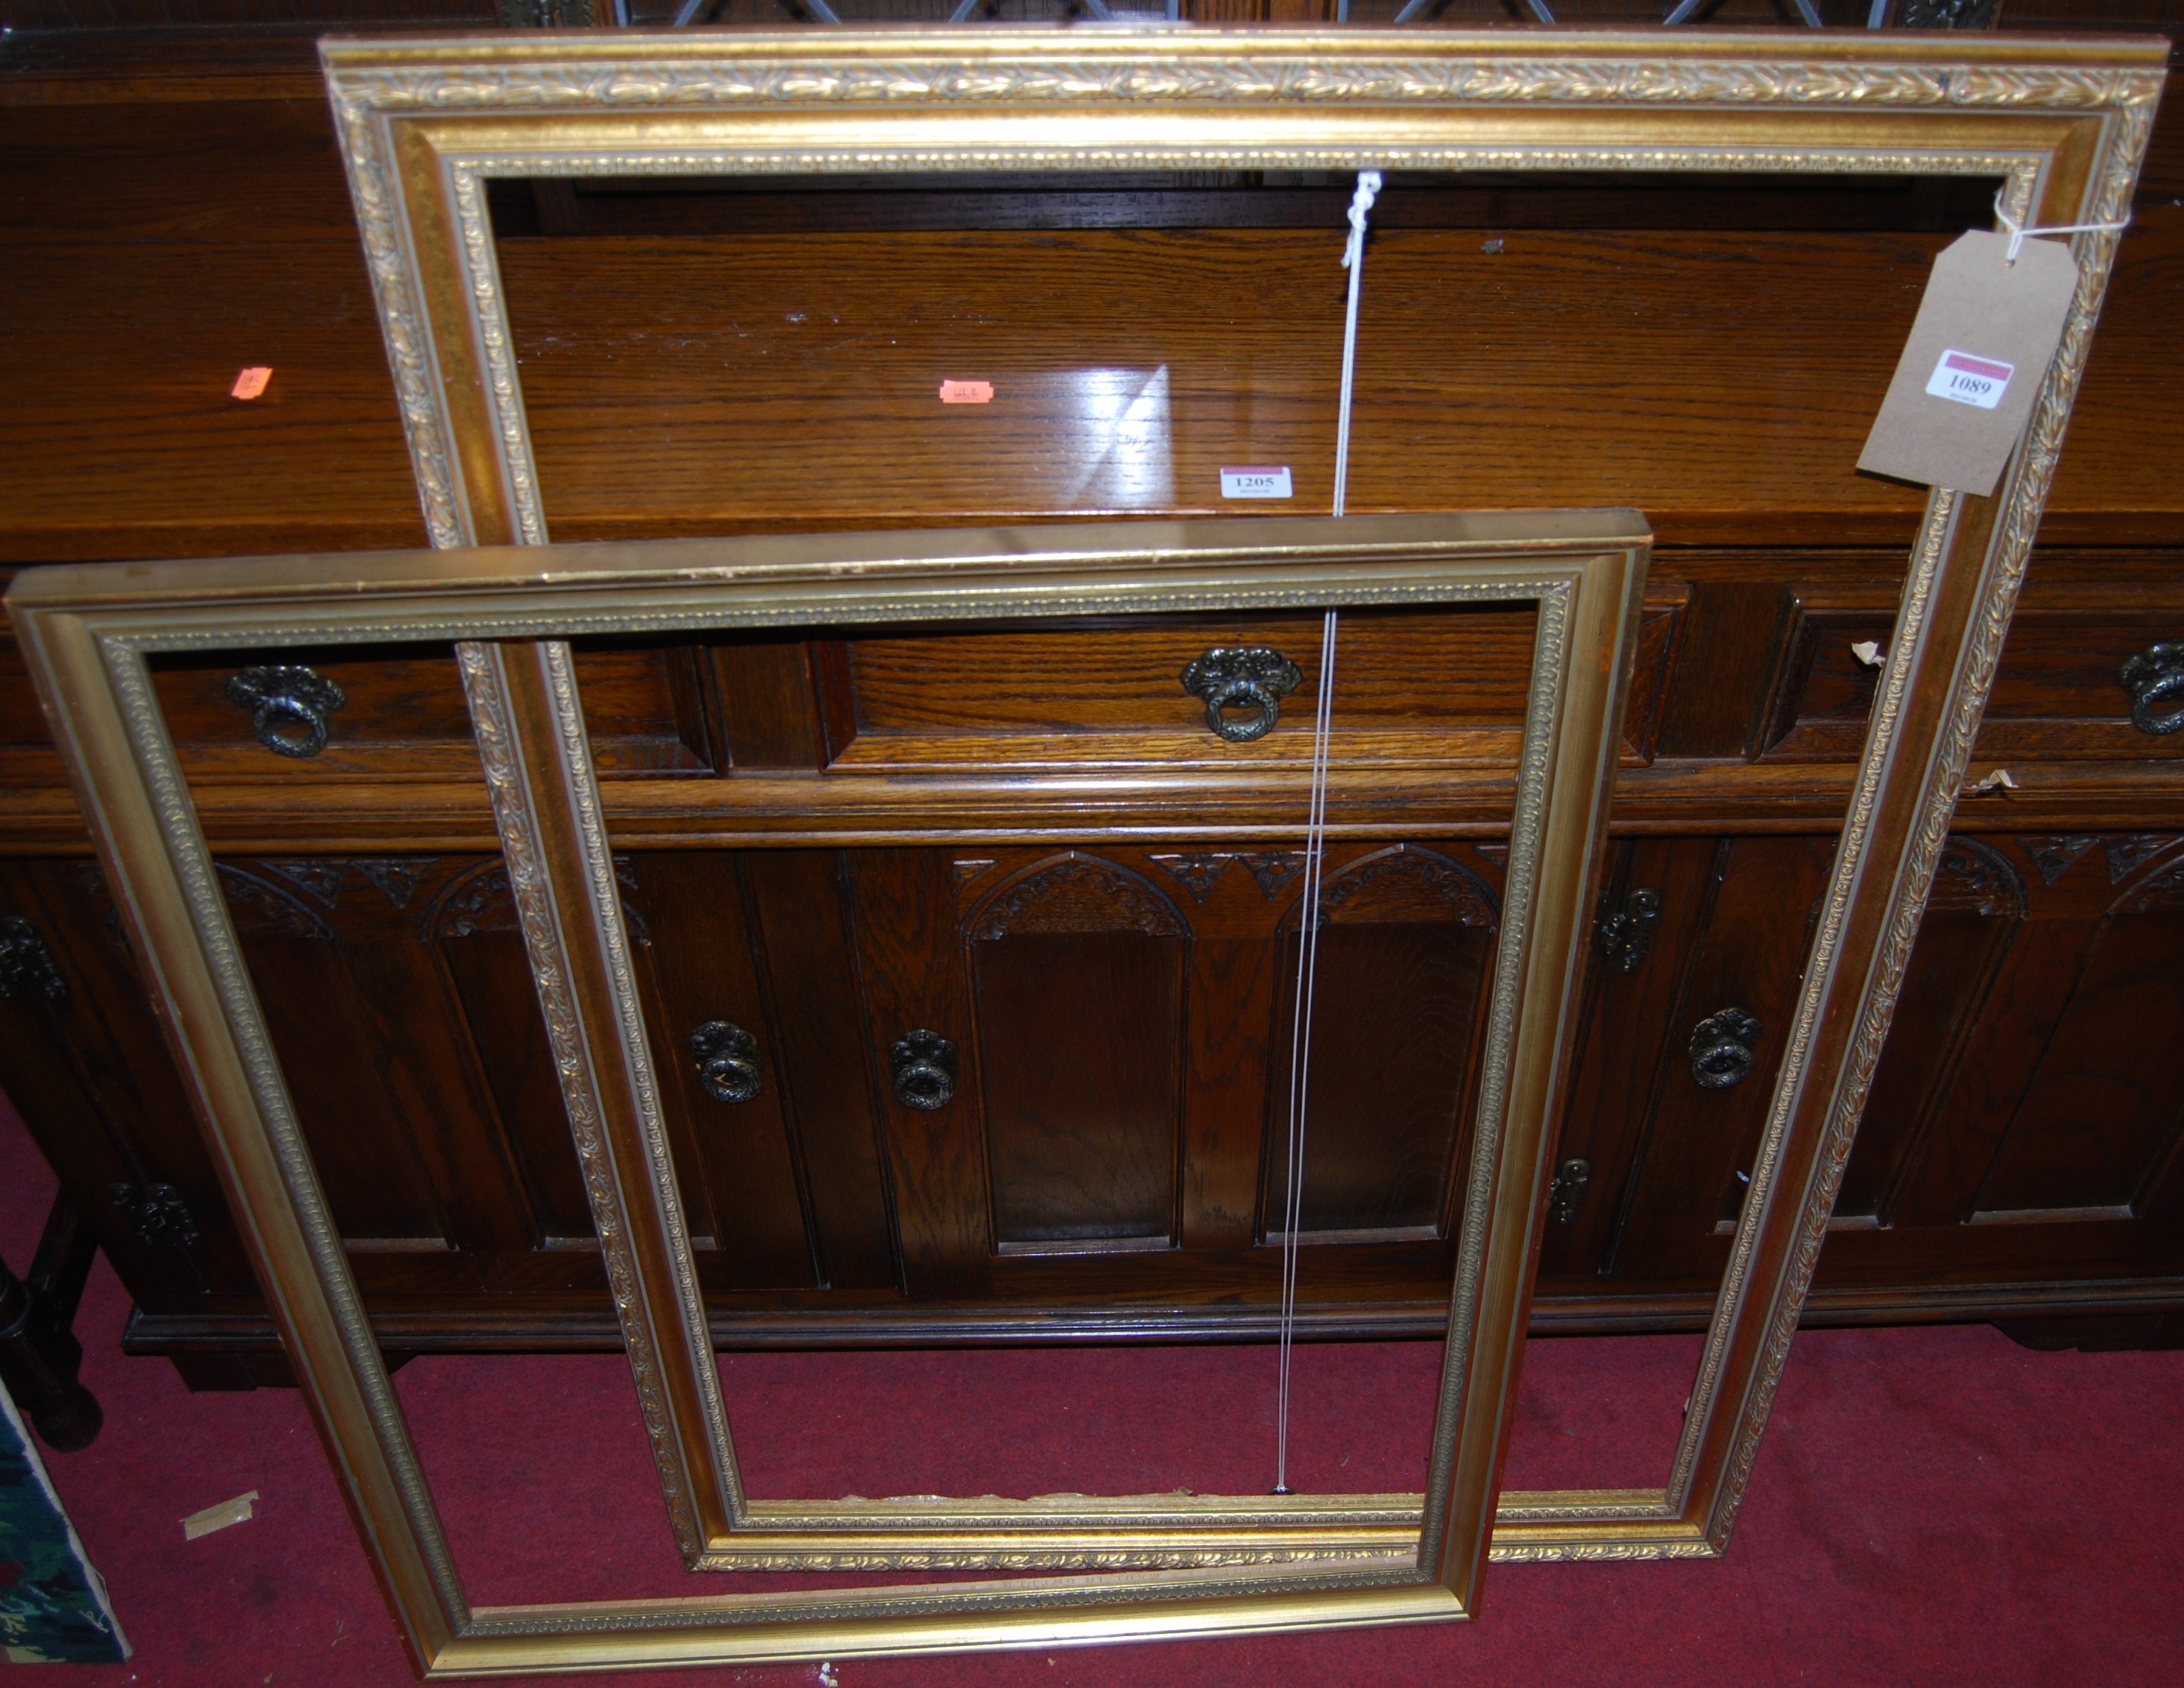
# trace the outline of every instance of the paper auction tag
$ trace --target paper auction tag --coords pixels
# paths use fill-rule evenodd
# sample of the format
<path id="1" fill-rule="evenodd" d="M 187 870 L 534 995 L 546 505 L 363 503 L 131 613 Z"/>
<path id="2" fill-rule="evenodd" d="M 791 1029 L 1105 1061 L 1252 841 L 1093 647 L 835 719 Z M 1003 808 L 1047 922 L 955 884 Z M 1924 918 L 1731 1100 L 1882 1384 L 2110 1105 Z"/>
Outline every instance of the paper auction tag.
<path id="1" fill-rule="evenodd" d="M 2053 240 L 2025 239 L 2014 265 L 2008 263 L 2008 235 L 1977 231 L 1966 233 L 1938 256 L 1907 344 L 1858 464 L 1861 470 L 1985 496 L 1991 495 L 2022 432 L 2063 329 L 2079 274 L 2069 247 Z"/>

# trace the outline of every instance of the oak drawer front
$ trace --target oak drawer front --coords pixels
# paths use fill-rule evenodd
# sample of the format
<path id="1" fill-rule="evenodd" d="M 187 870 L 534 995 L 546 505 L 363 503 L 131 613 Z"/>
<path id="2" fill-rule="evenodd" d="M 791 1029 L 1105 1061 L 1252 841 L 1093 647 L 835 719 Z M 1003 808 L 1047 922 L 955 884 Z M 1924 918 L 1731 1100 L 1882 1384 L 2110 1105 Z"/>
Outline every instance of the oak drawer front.
<path id="1" fill-rule="evenodd" d="M 1049 628 L 925 629 L 818 643 L 812 648 L 831 768 L 955 772 L 995 766 L 1075 770 L 1121 764 L 1212 772 L 1308 763 L 1320 688 L 1321 616 L 1306 613 L 1251 616 L 1186 616 L 1112 622 L 1088 620 Z M 1513 765 L 1522 733 L 1537 616 L 1525 605 L 1343 614 L 1339 626 L 1331 729 L 1333 759 L 1383 766 Z M 1626 733 L 1625 760 L 1648 760 L 1682 593 L 1649 604 Z"/>
<path id="2" fill-rule="evenodd" d="M 2155 586 L 2028 591 L 2008 633 L 1979 743 L 1981 754 L 1998 757 L 2173 758 L 2184 754 L 2184 587 Z"/>
<path id="3" fill-rule="evenodd" d="M 833 691 L 846 687 L 851 737 L 834 747 L 833 764 L 974 767 L 999 760 L 1022 766 L 1136 763 L 1222 767 L 1309 760 L 1320 687 L 1321 616 L 1309 614 L 1080 622 L 1056 629 L 933 632 L 850 639 L 842 646 Z M 1521 732 L 1536 616 L 1526 605 L 1435 614 L 1351 612 L 1341 616 L 1336 648 L 1332 754 L 1429 761 L 1512 759 Z M 1238 702 L 1223 717 L 1245 739 L 1224 739 L 1208 723 L 1209 693 L 1223 685 Z M 1201 689 L 1184 688 L 1189 671 Z"/>
<path id="4" fill-rule="evenodd" d="M 2184 753 L 2184 587 L 2166 583 L 2029 583 L 2011 624 L 1975 751 L 1981 760 L 2157 760 Z M 1897 597 L 1893 586 L 1790 586 L 1778 621 L 1770 691 L 1755 721 L 1747 752 L 1754 760 L 1853 760 L 1861 754 L 1876 686 L 1893 630 Z"/>
<path id="5" fill-rule="evenodd" d="M 154 687 L 185 769 L 194 782 L 293 788 L 294 783 L 358 779 L 476 780 L 481 777 L 465 695 L 451 645 L 417 645 L 224 653 L 215 659 L 154 658 Z M 594 758 L 604 777 L 651 777 L 712 772 L 711 739 L 699 653 L 688 646 L 578 645 L 576 668 Z"/>

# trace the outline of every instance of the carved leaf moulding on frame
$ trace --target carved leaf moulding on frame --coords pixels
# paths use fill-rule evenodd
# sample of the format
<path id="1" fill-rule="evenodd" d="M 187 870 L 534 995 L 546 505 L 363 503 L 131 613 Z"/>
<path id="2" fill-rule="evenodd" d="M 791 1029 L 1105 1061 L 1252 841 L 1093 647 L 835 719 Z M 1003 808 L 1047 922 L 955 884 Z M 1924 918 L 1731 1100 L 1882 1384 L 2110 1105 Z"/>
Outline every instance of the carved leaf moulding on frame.
<path id="1" fill-rule="evenodd" d="M 1873 1081 L 2008 632 L 2114 259 L 2120 229 L 2108 226 L 2078 235 L 2078 283 L 2061 343 L 2047 372 L 2015 471 L 2000 490 L 2002 515 L 1988 546 L 1985 589 L 1958 671 L 1954 698 L 1927 778 L 1925 804 L 1897 883 L 1883 939 L 1820 1143 L 1816 1184 L 1802 1205 L 1796 1252 L 1765 1337 L 1765 1357 L 1744 1408 L 1719 1511 L 1719 1535 L 1724 1540 L 1749 1479 Z M 1862 863 L 1847 842 L 1838 853 L 1822 932 L 1816 938 L 1792 1047 L 1786 1060 L 1733 1247 L 1732 1275 L 1746 1266 L 1777 1167 L 1789 1109 L 1802 1072 L 1804 1048 L 1847 902 Z M 1905 593 L 1847 831 L 1869 824 L 1874 783 L 1890 748 L 1919 619 L 1931 590 L 1932 560 L 1944 549 L 1960 511 L 1958 494 L 1935 491 Z M 2118 226 L 2126 219 L 2153 116 L 2151 104 L 2142 99 L 2121 109 L 2086 211 L 2075 220 Z M 1669 1488 L 1673 1496 L 1689 1481 L 1702 1426 L 1694 1412 L 1680 1445 Z M 1725 1321 L 1717 1317 L 1701 1367 L 1702 1390 L 1717 1375 Z"/>
<path id="2" fill-rule="evenodd" d="M 758 610 L 708 618 L 688 610 L 646 605 L 622 612 L 573 608 L 488 610 L 460 621 L 425 614 L 393 616 L 360 635 L 345 606 L 354 591 L 345 590 L 313 604 L 298 604 L 278 621 L 265 620 L 252 629 L 270 644 L 337 641 L 396 643 L 425 641 L 513 641 L 682 632 L 728 626 L 756 629 L 809 625 L 808 621 Z M 1489 583 L 1460 581 L 1435 582 L 1429 589 L 1411 582 L 1384 588 L 1373 582 L 1345 583 L 1346 607 L 1435 606 L 1542 598 L 1563 588 L 1565 582 L 1553 575 L 1510 573 Z M 1240 596 L 1226 586 L 1185 583 L 1163 590 L 1163 609 L 1176 613 L 1214 613 L 1240 607 L 1316 608 L 1322 599 L 1305 593 Z M 933 616 L 930 600 L 891 593 L 884 582 L 869 577 L 855 583 L 863 594 L 846 600 L 844 617 L 864 623 L 914 621 Z M 1139 595 L 1078 580 L 1064 593 L 1048 592 L 1051 614 L 1084 617 L 1123 614 L 1143 608 Z M 970 618 L 999 619 L 1019 612 L 1022 596 L 997 585 L 989 575 L 967 584 L 950 613 Z M 179 627 L 159 638 L 161 653 L 231 649 L 236 635 Z M 1361 543 L 1324 548 L 1326 555 L 1365 566 L 1415 554 L 1416 547 Z M 634 542 L 669 545 L 697 542 Z"/>
<path id="3" fill-rule="evenodd" d="M 1613 36 L 1576 36 L 1568 53 L 1534 56 L 1441 32 L 1383 36 L 1359 50 L 1358 37 L 1271 33 L 1229 38 L 1243 51 L 1220 57 L 1221 36 L 1207 31 L 1186 36 L 1113 36 L 1111 53 L 1074 55 L 1053 36 L 983 43 L 973 57 L 956 44 L 922 53 L 896 40 L 847 37 L 844 54 L 809 58 L 789 56 L 810 49 L 811 36 L 751 35 L 709 51 L 682 36 L 626 34 L 604 43 L 541 42 L 527 64 L 448 61 L 437 43 L 332 42 L 339 94 L 391 111 L 881 103 L 1190 103 L 1802 106 L 2096 109 L 2153 102 L 2161 76 L 2137 68 L 1869 62 L 1768 57 L 1600 56 L 1619 44 Z M 863 47 L 872 55 L 846 62 L 847 53 Z M 402 63 L 417 51 L 438 62 Z"/>
<path id="4" fill-rule="evenodd" d="M 1112 1589 L 1047 1583 L 1000 1586 L 975 1584 L 878 1591 L 868 1595 L 828 1590 L 729 1607 L 716 1602 L 704 1608 L 710 1621 L 725 1625 L 755 1625 L 791 1621 L 857 1623 L 894 1618 L 1060 1611 L 1103 1605 L 1115 1599 Z M 632 1634 L 688 1627 L 692 1611 L 677 1602 L 626 1602 L 603 1611 L 577 1604 L 480 1610 L 465 1627 L 465 1638 Z M 1134 1583 L 1128 1592 L 1133 1601 L 1181 1604 L 1265 1594 L 1262 1578 L 1195 1576 L 1190 1581 Z M 1403 1591 L 1415 1578 L 1408 1565 L 1381 1568 L 1368 1563 L 1337 1571 L 1291 1573 L 1282 1580 L 1299 1595 L 1331 1589 Z M 850 1643 L 810 1648 L 793 1656 L 816 1658 L 878 1650 Z M 1096 1639 L 1122 1639 L 1121 1635 L 1099 1634 Z M 1037 1569 L 1030 1565 L 1002 1568 Z"/>
<path id="5" fill-rule="evenodd" d="M 634 1078 L 654 1196 L 660 1207 L 677 1285 L 677 1302 L 683 1315 L 682 1340 L 711 1355 L 711 1340 L 649 1049 L 599 795 L 596 769 L 590 755 L 570 646 L 564 639 L 543 644 L 560 751 L 571 773 L 566 788 L 573 799 L 588 875 L 593 917 L 602 939 L 612 984 L 621 1045 Z M 709 1365 L 697 1373 L 702 1407 L 710 1424 L 714 1463 L 727 1486 L 733 1507 L 744 1504 L 738 1474 L 727 1452 L 727 1428 L 716 1369 Z"/>
<path id="6" fill-rule="evenodd" d="M 639 1294 L 625 1239 L 629 1221 L 621 1205 L 609 1160 L 580 1017 L 570 990 L 552 913 L 551 897 L 493 648 L 475 641 L 461 641 L 455 647 L 535 987 L 553 1056 L 632 1373 L 638 1377 L 640 1407 L 677 1545 L 686 1554 L 697 1551 L 701 1535 L 658 1389 L 658 1367 L 645 1322 L 638 1316 Z"/>
<path id="7" fill-rule="evenodd" d="M 1718 1557 L 1719 1550 L 1705 1540 L 1665 1540 L 1656 1542 L 1580 1542 L 1568 1544 L 1526 1544 L 1495 1546 L 1490 1554 L 1494 1563 L 1526 1563 L 1580 1562 L 1645 1562 L 1668 1559 Z"/>
<path id="8" fill-rule="evenodd" d="M 1161 1571 L 1254 1567 L 1359 1566 L 1377 1563 L 1414 1572 L 1417 1555 L 1406 1550 L 1339 1547 L 1159 1550 L 1098 1549 L 1075 1552 L 1050 1549 L 968 1553 L 952 1549 L 922 1553 L 913 1548 L 894 1548 L 867 1553 L 836 1550 L 812 1552 L 744 1551 L 709 1552 L 694 1563 L 698 1571 L 801 1571 L 999 1570 L 1050 1572 Z"/>

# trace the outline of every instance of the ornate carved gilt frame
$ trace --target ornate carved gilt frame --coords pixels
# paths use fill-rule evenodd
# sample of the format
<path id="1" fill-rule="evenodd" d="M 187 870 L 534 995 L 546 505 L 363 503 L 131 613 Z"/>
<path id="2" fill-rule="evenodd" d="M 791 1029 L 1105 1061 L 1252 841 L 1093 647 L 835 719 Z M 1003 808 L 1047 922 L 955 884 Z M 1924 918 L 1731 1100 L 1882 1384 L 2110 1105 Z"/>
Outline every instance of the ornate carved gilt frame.
<path id="1" fill-rule="evenodd" d="M 1481 1574 L 1546 1188 L 1548 1131 L 1573 1039 L 1574 985 L 1597 872 L 1649 545 L 1642 522 L 1627 511 L 1185 523 L 270 559 L 34 570 L 17 580 L 8 604 L 274 1313 L 391 1602 L 420 1664 L 433 1675 L 764 1659 L 1464 1618 Z M 764 1507 L 737 1494 L 712 1357 L 676 1193 L 567 638 L 589 634 L 1138 613 L 1503 602 L 1537 605 L 1532 679 L 1517 763 L 1511 847 L 1428 1495 L 1142 1498 Z M 465 1597 L 313 1167 L 148 675 L 149 654 L 454 639 L 544 1016 L 677 1529 L 694 1566 L 728 1537 L 801 1563 L 896 1564 L 938 1559 L 937 1540 L 961 1563 L 1128 1568 L 1011 1581 L 475 1609 Z M 877 1540 L 867 1553 L 801 1552 L 847 1526 Z"/>
<path id="2" fill-rule="evenodd" d="M 2110 224 L 2126 216 L 2164 74 L 2166 42 L 1864 33 L 1081 31 L 981 33 L 912 30 L 786 34 L 605 34 L 465 42 L 326 42 L 321 53 L 433 543 L 543 543 L 547 533 L 482 191 L 493 175 L 1217 167 L 1854 172 L 1998 176 L 2012 217 L 2042 225 Z M 2117 242 L 2113 231 L 2075 236 L 2081 285 L 2025 437 L 1993 499 L 1933 493 L 1909 562 L 1897 629 L 1786 1049 L 1669 1482 L 1663 1490 L 1503 1496 L 1494 1539 L 1496 1557 L 1640 1557 L 1718 1552 L 1727 1540 L 1818 1256 L 2044 504 Z"/>

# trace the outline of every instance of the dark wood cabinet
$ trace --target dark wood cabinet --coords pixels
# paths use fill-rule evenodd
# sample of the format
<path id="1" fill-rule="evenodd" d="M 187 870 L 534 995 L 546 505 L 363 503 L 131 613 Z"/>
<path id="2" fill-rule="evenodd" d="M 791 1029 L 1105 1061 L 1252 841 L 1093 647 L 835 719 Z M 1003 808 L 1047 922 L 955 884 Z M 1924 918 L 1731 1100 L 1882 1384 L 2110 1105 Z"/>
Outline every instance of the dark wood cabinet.
<path id="1" fill-rule="evenodd" d="M 1308 669 L 1309 618 L 579 645 L 577 667 L 696 1258 L 723 1342 L 1037 1340 L 1266 1331 L 1277 1301 L 1297 859 L 1269 829 L 1290 820 L 1223 783 L 1178 671 L 1221 639 L 1284 648 Z M 1612 827 L 1616 835 L 1568 1088 L 1535 1321 L 1545 1329 L 1686 1328 L 1710 1308 L 1871 707 L 1918 504 L 1907 488 L 1850 473 L 1920 283 L 1947 231 L 1984 214 L 1985 189 L 1868 181 L 1799 196 L 1743 182 L 1611 194 L 1598 182 L 1397 184 L 1384 201 L 1363 334 L 1353 510 L 1628 501 L 1658 534 Z M 1338 187 L 1138 181 L 1097 199 L 941 183 L 894 196 L 496 194 L 495 210 L 546 501 L 556 538 L 1207 512 L 1212 466 L 1292 457 L 1299 510 L 1326 496 L 1343 193 Z M 2153 1315 L 2184 1305 L 2184 742 L 2126 684 L 2126 666 L 2184 635 L 2184 413 L 2170 363 L 2184 270 L 2184 126 L 2169 112 L 2142 183 L 2051 509 L 1974 762 L 2016 783 L 1964 799 L 1844 1185 L 1808 1317 L 1828 1320 Z M 382 350 L 322 95 L 301 39 L 231 40 L 190 65 L 116 41 L 17 32 L 14 103 L 0 103 L 0 145 L 19 189 L 0 228 L 6 319 L 25 403 L 0 420 L 0 562 L 415 544 L 423 540 Z M 394 1352 L 616 1342 L 582 1179 L 519 939 L 452 653 L 443 648 L 292 653 L 340 689 L 319 755 L 281 755 L 229 683 L 249 655 L 162 660 L 156 681 L 328 1194 L 383 1340 Z M 1529 616 L 1480 615 L 1461 648 L 1420 645 L 1399 615 L 1347 622 L 1335 733 L 1351 835 L 1330 856 L 1305 1162 L 1304 1318 L 1323 1332 L 1437 1328 L 1449 1269 L 1451 1169 L 1475 1078 L 1500 894 L 1507 775 L 1532 636 Z M 0 639 L 0 1078 L 136 1298 L 132 1348 L 175 1356 L 199 1383 L 276 1376 L 272 1336 L 12 643 Z M 1086 443 L 1158 382 L 1173 448 L 1163 482 Z M 941 1106 L 899 1095 L 895 1049 L 920 1032 L 952 1048 Z M 944 414 L 928 376 L 1013 376 L 1022 406 Z M 1295 756 L 1299 739 L 1221 747 L 1225 766 Z M 235 368 L 270 364 L 265 398 L 226 396 Z M 1102 783 L 1135 782 L 1127 826 Z"/>
<path id="2" fill-rule="evenodd" d="M 1053 1334 L 1106 1327 L 1123 1301 L 1144 1330 L 1264 1323 L 1277 1299 L 1301 859 L 1295 851 L 1196 849 L 1184 847 L 933 849 L 643 852 L 617 863 L 683 1201 L 701 1276 L 727 1331 L 749 1322 L 773 1339 L 791 1317 L 826 1330 L 1040 1323 Z M 418 1326 L 488 1294 L 532 1318 L 538 1335 L 599 1335 L 606 1309 L 587 1206 L 498 860 L 466 858 L 227 859 L 220 880 L 335 1217 L 374 1310 Z M 1313 1249 L 1303 1291 L 1324 1323 L 1362 1294 L 1431 1307 L 1446 1278 L 1459 1123 L 1468 1117 L 1499 894 L 1497 851 L 1441 841 L 1338 846 L 1325 883 L 1320 967 L 1329 1011 L 1318 1018 L 1300 1231 Z M 905 1084 L 895 1046 L 922 1033 L 946 1043 L 940 1095 Z M 708 1084 L 705 1033 L 725 1026 L 748 1038 L 739 1083 Z M 54 865 L 81 904 L 89 876 Z"/>
<path id="3" fill-rule="evenodd" d="M 1258 1332 L 1276 1301 L 1297 881 L 1295 855 L 1181 842 L 1106 846 L 647 851 L 618 864 L 687 1215 L 718 1334 L 727 1342 Z M 2176 1170 L 2184 1103 L 2170 1025 L 2184 1015 L 2184 834 L 1954 838 L 1845 1181 L 1814 1302 L 1823 1318 L 2031 1315 L 2159 1306 L 2184 1268 Z M 613 1320 L 505 880 L 495 857 L 227 858 L 220 878 L 359 1283 L 393 1348 L 609 1344 Z M 1632 840 L 1618 848 L 1608 904 L 1652 892 L 1642 952 L 1596 955 L 1584 988 L 1585 1031 L 1557 1158 L 1564 1167 L 1544 1251 L 1537 1317 L 1544 1329 L 1646 1328 L 1702 1320 L 1722 1269 L 1830 855 L 1824 838 L 1752 835 Z M 1496 849 L 1433 839 L 1339 846 L 1330 858 L 1303 1205 L 1305 1320 L 1324 1332 L 1432 1329 L 1446 1275 L 1457 1123 L 1467 1117 L 1501 872 Z M 13 1094 L 73 1188 L 96 1191 L 100 1234 L 139 1295 L 132 1346 L 189 1356 L 193 1376 L 229 1377 L 210 1357 L 267 1340 L 239 1249 L 89 866 L 51 859 L 0 867 L 10 913 L 46 939 L 63 989 L 34 992 L 14 950 L 0 1045 Z M 897 1099 L 890 1050 L 920 1029 L 954 1045 L 953 1097 L 930 1110 Z M 1746 1074 L 1712 1088 L 1693 1069 L 1693 1032 L 1730 1009 L 1757 1022 Z M 710 1090 L 695 1034 L 721 1022 L 750 1033 L 758 1084 L 747 1100 Z"/>
<path id="4" fill-rule="evenodd" d="M 2184 1076 L 2173 1059 L 2184 940 L 2184 835 L 1958 836 L 1950 840 L 1840 1194 L 1812 1305 L 1818 1318 L 2069 1313 L 2095 1306 L 2158 1305 L 2184 1267 L 2184 1234 L 2177 1225 L 2178 1142 L 2184 1134 Z M 1561 1152 L 1591 1162 L 1583 1201 L 1562 1217 L 1542 1261 L 1546 1317 L 1584 1321 L 1584 1296 L 1618 1292 L 1662 1316 L 1703 1312 L 1722 1270 L 1767 1101 L 1763 1078 L 1775 1053 L 1829 858 L 1825 841 L 1796 838 L 1645 841 L 1629 849 L 1624 871 L 1662 889 L 1659 933 L 1635 972 L 1597 967 L 1590 986 L 1588 1038 Z M 1690 1030 L 1722 1002 L 1747 1009 L 1760 1022 L 1752 1082 L 1708 1091 L 1691 1072 Z"/>

